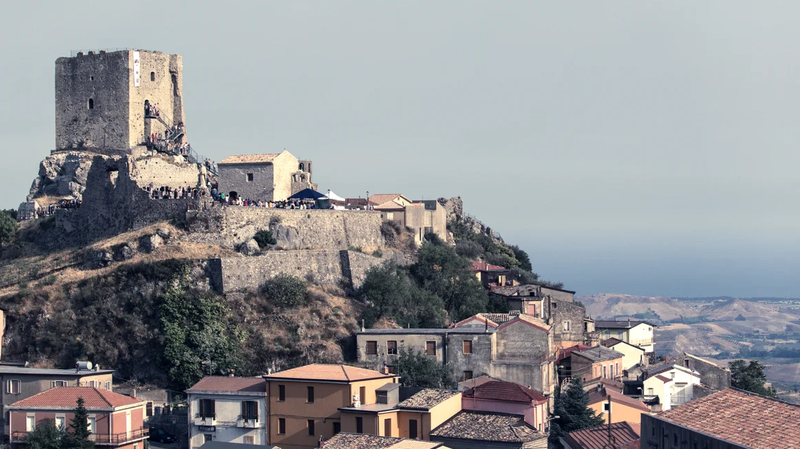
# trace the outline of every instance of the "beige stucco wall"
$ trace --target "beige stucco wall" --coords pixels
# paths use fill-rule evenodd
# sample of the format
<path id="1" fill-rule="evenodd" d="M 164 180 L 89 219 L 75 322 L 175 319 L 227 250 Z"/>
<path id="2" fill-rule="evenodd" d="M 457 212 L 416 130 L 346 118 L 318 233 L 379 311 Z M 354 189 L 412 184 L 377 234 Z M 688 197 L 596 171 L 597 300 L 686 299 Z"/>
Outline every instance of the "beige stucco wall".
<path id="1" fill-rule="evenodd" d="M 641 416 L 643 411 L 619 402 L 614 402 L 612 398 L 611 409 L 611 415 L 612 423 L 616 423 L 625 421 L 638 424 L 641 422 Z M 601 417 L 608 423 L 608 414 L 604 410 L 604 406 L 607 402 L 606 400 L 589 405 L 589 408 L 595 411 L 597 415 Z"/>
<path id="2" fill-rule="evenodd" d="M 628 333 L 629 340 L 625 340 L 631 344 L 639 346 L 645 349 L 646 353 L 652 353 L 654 350 L 654 331 L 652 325 L 645 323 L 640 323 L 640 324 L 630 329 Z"/>
<path id="3" fill-rule="evenodd" d="M 298 171 L 299 167 L 299 163 L 296 157 L 287 151 L 284 151 L 273 160 L 274 189 L 272 201 L 281 201 L 286 199 L 292 195 L 292 174 Z"/>
<path id="4" fill-rule="evenodd" d="M 623 370 L 626 370 L 641 362 L 644 351 L 641 350 L 624 343 L 621 343 L 609 348 L 614 350 L 623 354 L 624 356 L 622 359 L 621 365 Z"/>

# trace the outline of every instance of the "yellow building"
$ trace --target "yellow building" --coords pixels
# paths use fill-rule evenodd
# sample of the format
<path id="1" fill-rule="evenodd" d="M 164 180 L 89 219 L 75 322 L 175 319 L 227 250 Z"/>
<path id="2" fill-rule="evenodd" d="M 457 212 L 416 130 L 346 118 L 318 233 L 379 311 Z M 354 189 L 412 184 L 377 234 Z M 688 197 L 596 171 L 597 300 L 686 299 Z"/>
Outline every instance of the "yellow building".
<path id="1" fill-rule="evenodd" d="M 625 422 L 639 424 L 641 423 L 641 414 L 651 414 L 649 407 L 640 401 L 613 390 L 604 388 L 590 393 L 588 407 L 595 411 L 596 415 L 602 417 L 608 425 L 610 416 L 612 425 L 614 423 Z"/>
<path id="2" fill-rule="evenodd" d="M 376 390 L 388 383 L 396 383 L 397 378 L 393 375 L 345 365 L 313 364 L 272 374 L 264 377 L 267 383 L 268 444 L 278 446 L 284 449 L 310 449 L 316 447 L 321 439 L 325 441 L 344 429 L 340 408 L 363 404 L 375 404 L 377 399 Z"/>
<path id="3" fill-rule="evenodd" d="M 346 432 L 391 437 L 397 437 L 429 441 L 431 431 L 461 411 L 462 397 L 460 392 L 435 389 L 425 389 L 398 403 L 396 394 L 386 387 L 379 390 L 379 403 L 339 408 L 342 413 L 342 431 Z M 383 390 L 388 394 L 383 396 Z"/>

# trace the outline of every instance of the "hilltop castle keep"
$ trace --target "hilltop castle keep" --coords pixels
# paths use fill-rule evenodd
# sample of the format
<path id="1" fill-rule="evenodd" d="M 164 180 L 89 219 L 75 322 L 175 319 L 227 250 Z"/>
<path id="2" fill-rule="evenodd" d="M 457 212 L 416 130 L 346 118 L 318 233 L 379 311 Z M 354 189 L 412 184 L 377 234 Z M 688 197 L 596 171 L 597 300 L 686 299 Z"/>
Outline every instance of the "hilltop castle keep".
<path id="1" fill-rule="evenodd" d="M 186 123 L 182 95 L 182 59 L 180 55 L 169 55 L 158 52 L 137 50 L 112 51 L 78 52 L 76 56 L 59 58 L 56 62 L 55 82 L 56 98 L 56 150 L 82 149 L 105 154 L 127 154 L 136 146 L 143 145 L 152 134 L 166 135 L 168 130 L 173 126 Z M 153 107 L 153 114 L 145 114 L 147 107 Z"/>

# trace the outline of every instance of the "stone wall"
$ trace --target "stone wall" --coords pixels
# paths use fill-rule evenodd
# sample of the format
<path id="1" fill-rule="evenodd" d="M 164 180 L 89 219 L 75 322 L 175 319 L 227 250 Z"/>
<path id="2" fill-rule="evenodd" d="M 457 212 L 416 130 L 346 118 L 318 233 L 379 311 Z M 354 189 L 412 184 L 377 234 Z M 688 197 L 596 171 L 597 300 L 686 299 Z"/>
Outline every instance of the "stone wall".
<path id="1" fill-rule="evenodd" d="M 268 251 L 261 255 L 249 257 L 232 257 L 211 260 L 209 276 L 215 289 L 221 293 L 227 293 L 235 291 L 255 291 L 268 279 L 281 274 L 291 275 L 320 284 L 341 285 L 351 286 L 358 288 L 364 280 L 366 272 L 369 268 L 391 260 L 397 261 L 402 256 L 391 252 L 385 253 L 381 258 L 353 251 L 319 250 L 302 250 L 298 251 Z"/>
<path id="2" fill-rule="evenodd" d="M 706 386 L 714 390 L 722 390 L 731 387 L 731 372 L 727 369 L 708 361 L 702 359 L 696 356 L 684 352 L 677 356 L 673 363 L 697 371 L 701 376 L 701 383 Z"/>
<path id="3" fill-rule="evenodd" d="M 542 285 L 541 289 L 542 295 L 548 295 L 557 300 L 562 301 L 570 302 L 574 302 L 574 292 L 557 289 L 549 288 Z"/>
<path id="4" fill-rule="evenodd" d="M 128 79 L 130 95 L 128 109 L 130 136 L 129 148 L 144 142 L 144 137 L 152 133 L 164 134 L 166 127 L 156 119 L 145 120 L 144 107 L 146 99 L 152 105 L 158 105 L 159 114 L 166 122 L 174 125 L 185 122 L 185 118 L 182 97 L 182 57 L 178 55 L 170 55 L 157 52 L 139 51 L 140 61 L 140 85 L 135 88 L 132 74 Z"/>
<path id="5" fill-rule="evenodd" d="M 239 198 L 254 200 L 272 201 L 273 197 L 274 186 L 273 165 L 270 163 L 254 163 L 250 164 L 218 164 L 219 174 L 218 185 L 220 193 L 231 195 L 234 191 Z M 252 176 L 252 181 L 248 181 L 248 176 Z"/>
<path id="6" fill-rule="evenodd" d="M 452 371 L 456 379 L 460 382 L 464 380 L 464 371 L 472 371 L 473 377 L 478 377 L 484 375 L 490 375 L 491 371 L 490 367 L 492 358 L 492 345 L 493 333 L 458 333 L 458 328 L 447 334 L 448 343 L 447 360 L 447 365 Z M 464 353 L 464 341 L 471 341 L 471 353 Z"/>
<path id="7" fill-rule="evenodd" d="M 585 308 L 583 306 L 567 301 L 555 299 L 550 299 L 550 314 L 551 318 L 549 321 L 553 329 L 554 341 L 558 344 L 563 342 L 566 343 L 573 342 L 575 343 L 562 345 L 562 347 L 567 347 L 578 343 L 582 344 L 586 339 L 584 329 Z M 568 323 L 569 329 L 564 328 Z"/>
<path id="8" fill-rule="evenodd" d="M 170 156 L 158 154 L 150 157 L 136 158 L 133 162 L 132 176 L 140 187 L 145 187 L 151 183 L 157 188 L 163 186 L 167 186 L 175 188 L 182 187 L 198 187 L 201 171 L 196 164 L 191 164 L 186 162 L 184 156 Z"/>
<path id="9" fill-rule="evenodd" d="M 257 231 L 280 227 L 282 236 L 290 234 L 292 241 L 283 241 L 279 237 L 279 243 L 282 247 L 294 249 L 331 250 L 345 250 L 352 246 L 361 247 L 365 249 L 382 247 L 384 243 L 380 230 L 381 221 L 379 212 L 371 211 L 307 210 L 274 209 L 255 207 L 229 206 L 223 207 L 216 205 L 208 210 L 187 213 L 187 223 L 191 233 L 187 238 L 192 241 L 213 244 L 233 249 L 252 238 Z"/>

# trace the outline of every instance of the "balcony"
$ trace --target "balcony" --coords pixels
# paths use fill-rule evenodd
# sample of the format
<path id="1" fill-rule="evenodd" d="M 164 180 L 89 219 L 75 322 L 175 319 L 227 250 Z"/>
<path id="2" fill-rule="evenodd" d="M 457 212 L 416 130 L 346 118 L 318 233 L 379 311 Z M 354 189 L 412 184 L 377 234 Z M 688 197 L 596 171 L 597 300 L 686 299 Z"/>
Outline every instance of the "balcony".
<path id="1" fill-rule="evenodd" d="M 197 426 L 216 426 L 217 424 L 216 415 L 210 415 L 202 416 L 198 414 L 194 416 L 193 424 Z"/>
<path id="2" fill-rule="evenodd" d="M 236 426 L 239 428 L 243 428 L 252 429 L 259 428 L 263 427 L 263 423 L 256 418 L 250 419 L 244 419 L 240 417 L 237 419 Z"/>
<path id="3" fill-rule="evenodd" d="M 629 342 L 631 344 L 637 346 L 650 346 L 654 344 L 654 339 L 650 338 L 646 339 L 634 339 Z"/>
<path id="4" fill-rule="evenodd" d="M 88 439 L 96 445 L 101 445 L 116 446 L 130 443 L 148 438 L 149 429 L 145 428 L 140 428 L 126 432 L 114 434 L 91 434 Z M 25 443 L 29 432 L 20 432 L 12 432 L 10 440 L 13 443 Z"/>

